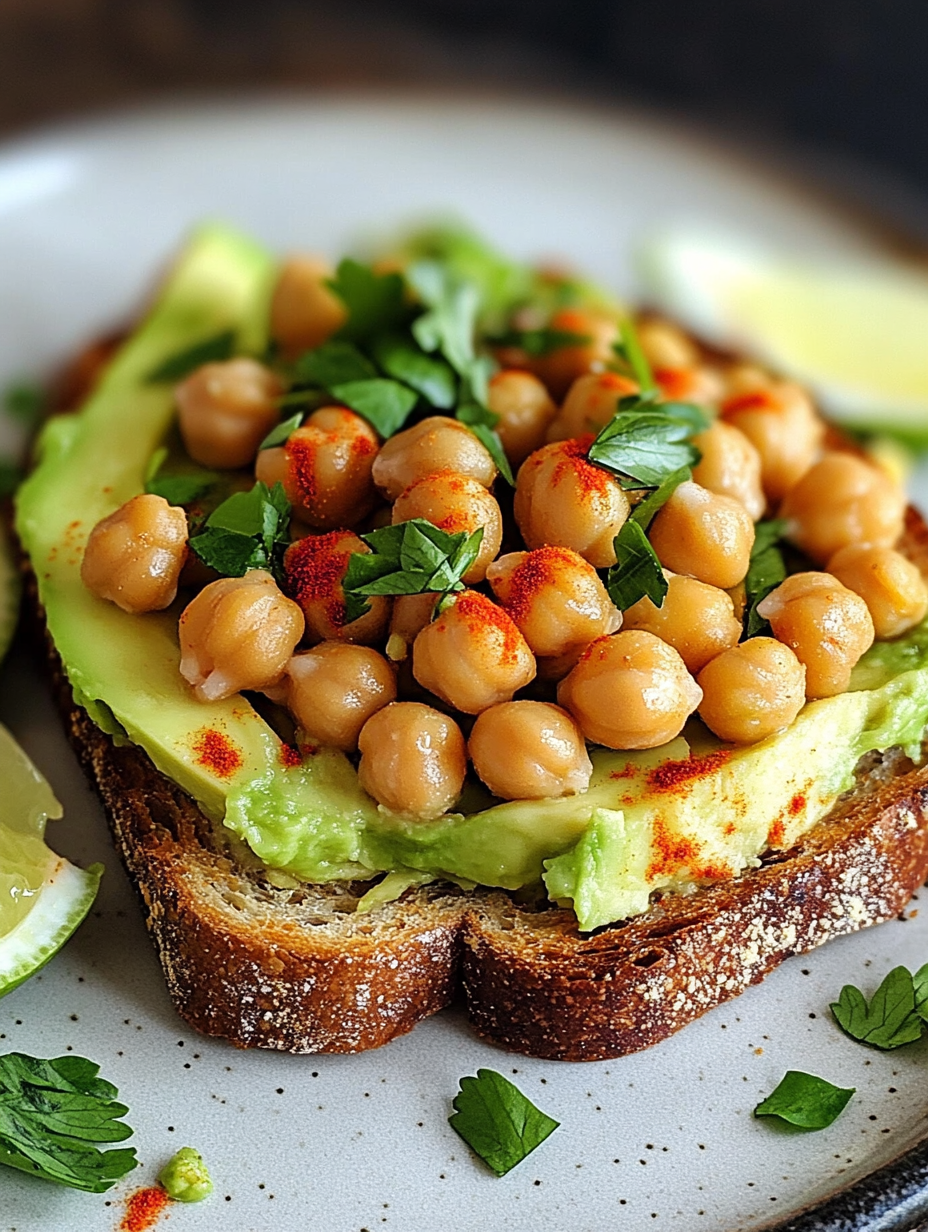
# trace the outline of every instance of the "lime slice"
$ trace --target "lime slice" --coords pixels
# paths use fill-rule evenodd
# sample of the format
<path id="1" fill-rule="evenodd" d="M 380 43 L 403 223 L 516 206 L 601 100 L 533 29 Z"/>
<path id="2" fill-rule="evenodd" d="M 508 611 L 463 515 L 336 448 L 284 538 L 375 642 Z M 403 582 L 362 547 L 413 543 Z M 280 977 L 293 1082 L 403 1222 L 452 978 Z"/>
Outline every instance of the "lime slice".
<path id="1" fill-rule="evenodd" d="M 47 819 L 60 817 L 62 811 L 50 787 L 6 729 L 0 725 L 0 775 L 4 797 L 0 825 L 0 997 L 11 991 L 45 964 L 64 944 L 87 914 L 95 898 L 103 870 L 100 864 L 83 871 L 48 849 L 43 839 Z"/>
<path id="2" fill-rule="evenodd" d="M 661 306 L 712 342 L 754 355 L 811 386 L 831 416 L 851 427 L 899 435 L 918 445 L 928 444 L 928 276 L 888 260 L 848 259 L 828 264 L 788 260 L 720 238 L 671 232 L 647 242 L 640 251 L 640 269 L 648 290 Z"/>
<path id="3" fill-rule="evenodd" d="M 18 617 L 21 588 L 21 577 L 13 556 L 7 533 L 0 522 L 0 660 L 6 654 L 14 634 Z"/>

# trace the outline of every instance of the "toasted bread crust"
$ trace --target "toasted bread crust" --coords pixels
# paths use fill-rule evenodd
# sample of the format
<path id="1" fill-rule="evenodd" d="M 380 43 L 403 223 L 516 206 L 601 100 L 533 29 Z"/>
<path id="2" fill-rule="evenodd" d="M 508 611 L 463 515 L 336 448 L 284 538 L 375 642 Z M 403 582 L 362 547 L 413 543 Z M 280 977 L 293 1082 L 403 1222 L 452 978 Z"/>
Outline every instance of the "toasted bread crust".
<path id="1" fill-rule="evenodd" d="M 531 1055 L 564 1060 L 603 1060 L 649 1047 L 763 978 L 784 959 L 840 935 L 896 916 L 928 873 L 928 766 L 917 770 L 901 754 L 871 758 L 853 791 L 790 852 L 778 853 L 757 869 L 688 897 L 667 895 L 642 916 L 585 937 L 571 912 L 558 909 L 528 911 L 499 891 L 458 892 L 441 887 L 410 892 L 397 902 L 360 917 L 354 910 L 358 888 L 348 885 L 279 890 L 228 852 L 193 802 L 156 770 L 142 750 L 117 746 L 75 705 L 54 648 L 49 644 L 50 661 L 67 733 L 103 803 L 124 863 L 136 884 L 175 1007 L 192 1027 L 238 1044 L 304 1053 L 360 1051 L 382 1045 L 445 1006 L 462 988 L 475 1030 L 503 1047 Z M 910 508 L 902 549 L 928 576 L 928 525 Z M 42 619 L 34 583 L 30 588 L 37 625 Z"/>

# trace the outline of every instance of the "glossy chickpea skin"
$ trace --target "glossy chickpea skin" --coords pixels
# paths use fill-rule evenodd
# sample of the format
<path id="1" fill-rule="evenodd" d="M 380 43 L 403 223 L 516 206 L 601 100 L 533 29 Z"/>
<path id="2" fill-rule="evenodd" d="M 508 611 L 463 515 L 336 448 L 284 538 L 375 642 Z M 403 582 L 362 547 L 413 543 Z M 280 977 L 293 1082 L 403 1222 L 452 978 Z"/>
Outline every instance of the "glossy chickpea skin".
<path id="1" fill-rule="evenodd" d="M 361 729 L 370 717 L 396 699 L 396 684 L 393 671 L 382 655 L 368 647 L 338 642 L 324 642 L 312 649 L 291 658 L 286 667 L 286 705 L 302 730 L 310 740 L 348 752 L 356 750 Z"/>
<path id="2" fill-rule="evenodd" d="M 690 575 L 714 587 L 729 589 L 742 581 L 747 573 L 754 536 L 753 520 L 741 502 L 731 497 L 710 492 L 691 480 L 679 485 L 654 518 L 649 533 L 651 543 L 662 565 L 674 572 Z"/>
<path id="3" fill-rule="evenodd" d="M 542 799 L 572 795 L 587 789 L 593 771 L 582 734 L 572 717 L 564 710 L 552 704 L 528 700 L 519 700 L 493 706 L 478 716 L 468 742 L 468 750 L 476 772 L 493 794 L 503 799 Z"/>
<path id="4" fill-rule="evenodd" d="M 793 651 L 781 642 L 769 637 L 754 637 L 723 652 L 706 665 L 697 678 L 704 693 L 698 712 L 704 722 L 720 739 L 737 743 L 752 743 L 763 739 L 788 726 L 795 719 L 806 700 L 806 670 Z"/>
<path id="5" fill-rule="evenodd" d="M 251 570 L 240 578 L 223 578 L 206 586 L 189 604 L 180 617 L 179 634 L 181 652 L 180 671 L 200 701 L 213 701 L 228 697 L 243 689 L 264 689 L 278 683 L 303 633 L 304 621 L 299 606 L 283 595 L 270 574 L 262 570 Z"/>
<path id="6" fill-rule="evenodd" d="M 879 547 L 892 547 L 902 532 L 906 502 L 904 493 L 885 472 L 853 454 L 841 452 L 829 452 L 811 468 L 787 494 L 779 513 L 787 522 L 787 536 L 817 563 L 823 564 L 840 549 L 850 544 L 866 543 Z"/>
<path id="7" fill-rule="evenodd" d="M 828 573 L 810 572 L 791 575 L 758 605 L 757 612 L 769 622 L 777 640 L 789 646 L 806 669 L 806 696 L 811 699 L 836 695 L 847 690 L 852 669 L 874 640 L 874 626 L 865 602 Z"/>
<path id="8" fill-rule="evenodd" d="M 250 465 L 261 441 L 279 421 L 280 415 L 277 400 L 284 389 L 276 375 L 252 358 L 238 358 L 203 365 L 177 386 L 175 392 L 180 432 L 189 456 L 204 466 L 222 469 L 233 469 Z"/>
<path id="9" fill-rule="evenodd" d="M 466 746 L 461 730 L 451 718 L 428 706 L 414 702 L 393 702 L 373 715 L 362 728 L 358 741 L 361 754 L 358 771 L 361 787 L 386 809 L 420 820 L 428 820 L 440 816 L 453 806 L 462 790 L 466 769 Z"/>
<path id="10" fill-rule="evenodd" d="M 597 569 L 616 563 L 613 539 L 629 516 L 629 500 L 618 482 L 605 471 L 588 462 L 585 455 L 593 438 L 589 436 L 549 444 L 530 456 L 519 470 L 514 501 L 514 516 L 527 547 L 533 550 L 545 546 L 563 546 L 575 551 Z"/>
<path id="11" fill-rule="evenodd" d="M 488 566 L 498 554 L 503 535 L 503 524 L 499 505 L 487 489 L 475 479 L 449 471 L 427 476 L 413 484 L 398 497 L 393 507 L 392 522 L 398 524 L 420 517 L 447 533 L 471 533 L 483 529 L 483 534 L 478 555 L 461 580 L 469 585 L 483 580 Z"/>
<path id="12" fill-rule="evenodd" d="M 644 597 L 626 611 L 623 618 L 623 628 L 645 630 L 660 638 L 679 653 L 689 671 L 695 676 L 711 660 L 737 644 L 742 634 L 742 624 L 735 614 L 733 600 L 727 592 L 693 578 L 677 574 L 666 574 L 668 590 L 660 609 L 649 598 Z"/>
<path id="13" fill-rule="evenodd" d="M 620 399 L 636 392 L 638 387 L 634 381 L 614 372 L 587 373 L 577 378 L 572 384 L 560 410 L 548 429 L 547 441 L 560 441 L 599 431 L 615 415 Z"/>
<path id="14" fill-rule="evenodd" d="M 559 684 L 557 697 L 559 704 L 571 713 L 588 740 L 616 749 L 641 749 L 659 746 L 678 735 L 688 717 L 700 704 L 702 692 L 676 651 L 651 633 L 632 629 L 599 639 L 589 646 L 568 676 Z"/>
<path id="15" fill-rule="evenodd" d="M 505 555 L 491 565 L 487 573 L 487 579 L 499 601 L 521 631 L 533 653 L 550 664 L 553 659 L 563 660 L 560 676 L 566 673 L 589 643 L 599 637 L 616 631 L 622 623 L 621 613 L 616 609 L 595 569 L 577 553 L 563 547 L 544 547 L 530 552 L 516 552 Z"/>
<path id="16" fill-rule="evenodd" d="M 345 321 L 347 315 L 343 302 L 325 285 L 332 272 L 330 266 L 321 258 L 309 255 L 296 255 L 283 262 L 272 296 L 270 316 L 270 333 L 285 358 L 293 358 L 302 352 L 319 346 L 333 335 Z"/>
<path id="17" fill-rule="evenodd" d="M 613 345 L 619 338 L 620 332 L 616 317 L 601 309 L 575 307 L 562 309 L 554 313 L 549 322 L 549 328 L 586 337 L 589 341 L 579 344 L 560 347 L 537 359 L 530 366 L 545 384 L 555 399 L 561 399 L 576 378 L 588 372 L 602 370 L 616 359 Z"/>
<path id="18" fill-rule="evenodd" d="M 761 482 L 761 458 L 757 449 L 743 433 L 723 421 L 716 421 L 707 429 L 693 438 L 693 444 L 701 451 L 701 460 L 693 469 L 693 481 L 715 494 L 728 496 L 740 501 L 754 522 L 759 520 L 765 511 L 766 501 Z"/>
<path id="19" fill-rule="evenodd" d="M 716 406 L 724 394 L 724 383 L 718 372 L 707 366 L 655 368 L 653 375 L 665 401 L 680 401 L 694 403 L 704 406 Z"/>
<path id="20" fill-rule="evenodd" d="M 500 702 L 509 700 L 517 690 L 528 684 L 536 674 L 535 660 L 524 638 L 508 615 L 498 606 L 477 591 L 464 591 L 432 622 L 419 633 L 413 645 L 412 662 L 413 675 L 418 683 L 454 708 L 468 714 L 476 714 Z"/>
<path id="21" fill-rule="evenodd" d="M 436 603 L 441 596 L 436 593 L 427 592 L 420 594 L 395 596 L 390 620 L 389 633 L 386 649 L 387 657 L 396 663 L 406 659 L 410 648 L 418 635 L 432 620 Z"/>
<path id="22" fill-rule="evenodd" d="M 284 445 L 263 450 L 257 455 L 255 477 L 270 486 L 281 481 L 296 517 L 314 529 L 329 530 L 358 523 L 370 513 L 378 500 L 371 470 L 379 448 L 379 439 L 373 428 L 360 416 L 346 408 L 333 406 L 319 409 L 292 433 Z"/>
<path id="23" fill-rule="evenodd" d="M 769 502 L 776 505 L 816 461 L 824 435 L 824 425 L 805 390 L 791 382 L 772 381 L 752 368 L 736 381 L 722 407 L 723 420 L 746 435 L 760 455 L 762 487 Z"/>
<path id="24" fill-rule="evenodd" d="M 674 323 L 657 317 L 649 317 L 636 323 L 636 332 L 641 349 L 653 369 L 687 369 L 696 366 L 700 359 L 699 349 L 691 339 Z"/>
<path id="25" fill-rule="evenodd" d="M 506 454 L 514 469 L 518 468 L 528 455 L 543 444 L 548 426 L 557 413 L 557 408 L 543 383 L 532 373 L 518 369 L 504 369 L 493 376 L 488 383 L 487 402 L 489 409 L 500 417 L 496 429 Z"/>
<path id="26" fill-rule="evenodd" d="M 928 587 L 918 568 L 899 552 L 891 548 L 864 544 L 852 544 L 841 549 L 827 562 L 826 571 L 864 600 L 873 621 L 876 639 L 883 640 L 898 637 L 921 621 L 928 611 Z"/>
<path id="27" fill-rule="evenodd" d="M 81 577 L 85 586 L 98 597 L 112 601 L 125 611 L 135 614 L 167 608 L 175 600 L 180 575 L 185 561 L 188 532 L 186 515 L 183 509 L 172 506 L 161 496 L 143 494 L 133 498 L 95 525 L 88 538 L 81 564 Z"/>
<path id="28" fill-rule="evenodd" d="M 370 596 L 370 610 L 353 621 L 347 621 L 342 583 L 352 554 L 357 552 L 368 553 L 371 549 L 352 531 L 332 531 L 321 535 L 309 535 L 290 545 L 284 556 L 284 571 L 287 593 L 297 602 L 305 617 L 307 642 L 311 644 L 329 640 L 366 644 L 378 642 L 384 635 L 390 618 L 391 602 L 386 596 Z"/>
<path id="29" fill-rule="evenodd" d="M 432 416 L 390 438 L 382 447 L 373 465 L 373 479 L 379 490 L 391 501 L 417 481 L 438 472 L 449 471 L 472 478 L 489 489 L 497 473 L 492 457 L 480 441 L 464 424 L 445 416 Z"/>

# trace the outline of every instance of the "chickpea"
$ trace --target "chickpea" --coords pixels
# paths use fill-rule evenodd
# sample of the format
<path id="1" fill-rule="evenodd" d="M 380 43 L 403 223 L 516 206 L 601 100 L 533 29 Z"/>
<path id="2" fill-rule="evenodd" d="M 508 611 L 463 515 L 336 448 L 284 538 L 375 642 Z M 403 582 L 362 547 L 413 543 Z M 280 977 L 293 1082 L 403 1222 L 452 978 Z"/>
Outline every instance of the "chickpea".
<path id="1" fill-rule="evenodd" d="M 385 659 L 372 648 L 339 642 L 324 642 L 314 648 L 291 658 L 286 669 L 286 705 L 307 737 L 324 745 L 352 753 L 357 747 L 359 734 L 366 721 L 381 708 L 395 700 L 396 684 L 394 673 Z"/>
<path id="2" fill-rule="evenodd" d="M 291 434 L 284 446 L 262 450 L 257 456 L 255 477 L 271 487 L 277 481 L 282 482 L 296 517 L 315 529 L 328 530 L 358 523 L 371 512 L 378 500 L 372 477 L 372 468 L 380 443 L 374 429 L 360 416 L 345 408 L 333 406 L 319 409 Z"/>
<path id="3" fill-rule="evenodd" d="M 272 296 L 270 311 L 270 333 L 285 358 L 294 358 L 302 352 L 319 346 L 330 338 L 345 322 L 347 313 L 342 301 L 325 285 L 332 272 L 327 262 L 317 256 L 297 255 L 283 262 Z"/>
<path id="4" fill-rule="evenodd" d="M 691 480 L 679 485 L 657 514 L 649 529 L 651 543 L 662 565 L 675 572 L 686 574 L 715 587 L 726 589 L 736 586 L 746 575 L 754 539 L 753 521 L 741 502 L 729 496 L 714 494 Z"/>
<path id="5" fill-rule="evenodd" d="M 468 584 L 482 581 L 486 574 L 487 567 L 499 552 L 503 531 L 502 517 L 498 503 L 484 486 L 476 480 L 450 471 L 444 471 L 421 478 L 400 494 L 393 507 L 392 522 L 397 524 L 421 517 L 445 532 L 471 534 L 479 528 L 484 530 L 478 555 L 461 580 Z"/>
<path id="6" fill-rule="evenodd" d="M 669 588 L 660 609 L 646 596 L 624 612 L 624 628 L 645 630 L 662 639 L 679 653 L 689 671 L 695 675 L 711 660 L 737 644 L 742 634 L 742 622 L 736 618 L 732 598 L 727 592 L 691 577 L 666 573 Z"/>
<path id="7" fill-rule="evenodd" d="M 489 452 L 467 426 L 449 417 L 432 416 L 390 438 L 382 447 L 373 465 L 373 480 L 387 499 L 393 501 L 406 489 L 419 480 L 437 472 L 450 471 L 475 479 L 488 489 L 496 477 L 496 467 Z"/>
<path id="8" fill-rule="evenodd" d="M 378 641 L 384 635 L 390 616 L 390 599 L 385 596 L 371 596 L 368 600 L 371 609 L 355 620 L 347 622 L 342 584 L 352 553 L 371 551 L 354 532 L 337 530 L 321 535 L 309 535 L 292 544 L 286 551 L 283 561 L 287 592 L 299 605 L 306 619 L 306 640 L 312 644 L 328 640 L 367 644 Z"/>
<path id="9" fill-rule="evenodd" d="M 758 605 L 757 612 L 769 622 L 776 638 L 791 648 L 806 669 L 806 696 L 811 699 L 836 695 L 847 690 L 852 669 L 874 640 L 874 626 L 865 602 L 828 573 L 808 572 L 791 575 Z"/>
<path id="10" fill-rule="evenodd" d="M 603 369 L 616 358 L 613 346 L 621 334 L 615 316 L 601 310 L 589 308 L 564 308 L 554 313 L 549 322 L 550 329 L 582 335 L 591 339 L 587 343 L 560 347 L 537 359 L 530 365 L 556 399 L 562 398 L 574 380 L 585 373 Z"/>
<path id="11" fill-rule="evenodd" d="M 754 522 L 759 520 L 765 511 L 766 501 L 761 483 L 761 458 L 757 449 L 743 433 L 720 419 L 693 438 L 694 445 L 701 451 L 701 460 L 693 470 L 693 481 L 717 495 L 728 496 L 740 501 Z"/>
<path id="12" fill-rule="evenodd" d="M 98 597 L 112 601 L 125 611 L 136 614 L 168 608 L 176 597 L 179 578 L 185 561 L 188 530 L 184 509 L 172 506 L 161 496 L 143 494 L 133 498 L 95 525 L 88 538 L 81 565 L 81 578 L 85 586 Z"/>
<path id="13" fill-rule="evenodd" d="M 665 401 L 688 402 L 706 406 L 716 406 L 724 393 L 724 385 L 720 376 L 714 369 L 704 366 L 692 367 L 659 367 L 655 369 L 653 375 Z"/>
<path id="14" fill-rule="evenodd" d="M 740 381 L 735 387 L 740 391 L 722 404 L 722 416 L 726 422 L 740 431 L 754 444 L 761 457 L 761 479 L 765 494 L 772 504 L 777 504 L 813 464 L 820 450 L 824 433 L 824 423 L 817 414 L 806 392 L 793 382 L 771 381 L 760 374 Z"/>
<path id="15" fill-rule="evenodd" d="M 629 501 L 617 480 L 604 470 L 588 462 L 586 456 L 592 437 L 588 436 L 552 443 L 530 455 L 519 471 L 514 502 L 514 516 L 527 546 L 532 549 L 550 545 L 567 547 L 578 553 L 597 569 L 616 563 L 613 539 L 629 515 Z"/>
<path id="16" fill-rule="evenodd" d="M 891 548 L 864 544 L 851 544 L 839 550 L 828 562 L 826 571 L 864 600 L 873 621 L 876 639 L 883 640 L 897 637 L 922 621 L 928 610 L 928 587 L 919 569 L 899 552 Z"/>
<path id="17" fill-rule="evenodd" d="M 705 666 L 699 674 L 698 683 L 704 692 L 699 714 L 705 723 L 720 739 L 737 743 L 752 743 L 763 739 L 788 726 L 795 719 L 805 702 L 806 669 L 789 647 L 772 638 L 754 637 L 721 653 Z"/>
<path id="18" fill-rule="evenodd" d="M 180 673 L 193 687 L 197 699 L 205 702 L 223 699 L 243 689 L 259 690 L 277 684 L 303 632 L 304 622 L 299 606 L 281 593 L 271 575 L 263 570 L 251 570 L 240 578 L 222 578 L 206 586 L 185 609 L 180 618 L 179 635 L 181 652 Z"/>
<path id="19" fill-rule="evenodd" d="M 656 317 L 637 322 L 636 331 L 639 343 L 652 369 L 682 369 L 691 368 L 698 364 L 700 357 L 699 349 L 687 334 L 672 322 Z"/>
<path id="20" fill-rule="evenodd" d="M 501 703 L 482 712 L 475 722 L 468 744 L 468 750 L 477 773 L 493 794 L 504 799 L 543 799 L 577 794 L 588 789 L 592 767 L 582 734 L 570 715 L 557 705 L 529 700 Z"/>
<path id="21" fill-rule="evenodd" d="M 698 707 L 703 693 L 687 670 L 678 652 L 652 634 L 642 630 L 629 630 L 596 640 L 589 646 L 568 676 L 558 685 L 558 703 L 570 712 L 588 740 L 617 749 L 638 749 L 656 747 L 676 737 L 690 714 Z"/>
<path id="22" fill-rule="evenodd" d="M 530 552 L 515 552 L 502 557 L 490 566 L 486 577 L 500 603 L 521 631 L 533 653 L 546 659 L 548 667 L 554 667 L 552 660 L 560 660 L 555 669 L 562 676 L 571 668 L 587 645 L 596 638 L 617 631 L 623 618 L 613 604 L 595 569 L 577 553 L 562 547 L 543 547 Z"/>
<path id="23" fill-rule="evenodd" d="M 902 532 L 906 502 L 904 492 L 881 470 L 855 455 L 841 452 L 829 452 L 824 455 L 787 494 L 779 514 L 788 521 L 787 536 L 817 563 L 823 564 L 841 548 L 854 543 L 865 543 L 880 547 L 892 547 Z"/>
<path id="24" fill-rule="evenodd" d="M 398 596 L 394 599 L 386 651 L 388 657 L 395 662 L 405 661 L 409 649 L 422 629 L 431 622 L 436 603 L 441 596 L 437 593 L 427 592 L 420 594 Z"/>
<path id="25" fill-rule="evenodd" d="M 176 387 L 175 395 L 179 416 L 179 427 L 187 453 L 197 462 L 205 466 L 223 469 L 233 469 L 250 465 L 261 441 L 279 421 L 280 416 L 277 399 L 284 390 L 277 376 L 250 357 L 204 364 Z"/>
<path id="26" fill-rule="evenodd" d="M 476 714 L 499 702 L 509 700 L 517 690 L 528 684 L 536 674 L 535 660 L 521 633 L 504 610 L 477 591 L 464 591 L 431 623 L 420 632 L 413 645 L 412 662 L 413 675 L 418 683 L 454 708 L 465 713 Z"/>
<path id="27" fill-rule="evenodd" d="M 361 755 L 358 771 L 360 785 L 385 808 L 420 820 L 438 818 L 454 805 L 462 790 L 466 769 L 466 749 L 463 735 L 454 720 L 424 704 L 413 702 L 392 702 L 367 720 L 358 738 Z"/>
<path id="28" fill-rule="evenodd" d="M 500 417 L 496 429 L 507 456 L 514 468 L 518 468 L 528 455 L 544 443 L 546 430 L 558 411 L 543 383 L 532 373 L 518 369 L 504 369 L 493 376 L 488 383 L 487 404 L 489 409 Z"/>
<path id="29" fill-rule="evenodd" d="M 636 392 L 638 387 L 635 382 L 615 372 L 588 373 L 577 378 L 570 387 L 561 409 L 548 429 L 547 438 L 549 442 L 569 439 L 589 433 L 596 433 L 614 417 L 621 399 Z"/>

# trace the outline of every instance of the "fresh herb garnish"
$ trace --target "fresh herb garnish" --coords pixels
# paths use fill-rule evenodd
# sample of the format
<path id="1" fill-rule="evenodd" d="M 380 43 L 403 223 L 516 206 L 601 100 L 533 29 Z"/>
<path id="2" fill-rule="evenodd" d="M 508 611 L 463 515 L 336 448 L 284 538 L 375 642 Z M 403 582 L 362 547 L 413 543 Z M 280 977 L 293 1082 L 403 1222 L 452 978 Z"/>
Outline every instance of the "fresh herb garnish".
<path id="1" fill-rule="evenodd" d="M 673 401 L 658 401 L 653 397 L 646 399 L 658 407 L 662 413 L 683 423 L 688 424 L 692 433 L 697 434 L 708 428 L 711 422 L 711 418 L 704 409 L 695 404 Z"/>
<path id="2" fill-rule="evenodd" d="M 797 1127 L 808 1130 L 820 1130 L 832 1124 L 848 1104 L 855 1092 L 855 1088 L 844 1089 L 836 1086 L 824 1079 L 804 1072 L 789 1070 L 771 1094 L 754 1108 L 754 1117 L 772 1116 Z"/>
<path id="3" fill-rule="evenodd" d="M 917 1014 L 928 1023 L 928 964 L 924 964 L 913 976 L 913 984 L 915 995 L 915 1009 Z"/>
<path id="4" fill-rule="evenodd" d="M 297 412 L 273 428 L 262 441 L 259 446 L 259 452 L 266 449 L 284 445 L 292 434 L 301 424 L 303 420 L 303 412 Z"/>
<path id="5" fill-rule="evenodd" d="M 899 966 L 889 972 L 869 1001 L 859 989 L 852 985 L 847 985 L 842 988 L 838 1001 L 830 1006 L 838 1024 L 847 1035 L 860 1042 L 882 1050 L 891 1050 L 919 1039 L 926 1027 L 922 1015 L 925 1011 L 924 993 L 928 967 L 922 967 L 915 978 L 906 967 Z M 916 979 L 922 996 L 921 1011 L 917 1008 Z"/>
<path id="6" fill-rule="evenodd" d="M 393 333 L 375 339 L 372 345 L 372 353 L 378 365 L 390 377 L 402 382 L 415 390 L 437 409 L 450 409 L 454 404 L 457 385 L 455 374 L 450 365 L 442 359 L 425 353 L 409 336 Z"/>
<path id="7" fill-rule="evenodd" d="M 236 340 L 235 330 L 228 329 L 192 345 L 166 359 L 149 372 L 145 378 L 146 382 L 153 384 L 179 381 L 207 362 L 227 360 L 233 356 Z"/>
<path id="8" fill-rule="evenodd" d="M 338 332 L 338 338 L 353 342 L 363 342 L 375 335 L 397 328 L 407 319 L 410 313 L 405 301 L 405 290 L 402 276 L 395 272 L 376 274 L 371 268 L 351 259 L 344 259 L 338 265 L 335 278 L 326 283 L 343 302 L 348 312 L 347 320 Z"/>
<path id="9" fill-rule="evenodd" d="M 162 468 L 168 456 L 168 449 L 161 447 L 153 454 L 146 472 L 145 493 L 162 496 L 169 504 L 179 506 L 189 504 L 205 494 L 221 478 L 216 472 L 203 469 L 190 470 L 175 474 L 162 474 Z"/>
<path id="10" fill-rule="evenodd" d="M 692 478 L 692 470 L 688 467 L 683 467 L 669 474 L 657 488 L 653 491 L 632 510 L 630 519 L 646 530 L 655 516 L 680 485 Z"/>
<path id="11" fill-rule="evenodd" d="M 499 420 L 499 416 L 477 402 L 469 402 L 460 406 L 454 415 L 457 419 L 468 426 L 489 452 L 499 472 L 510 486 L 515 486 L 515 480 L 510 465 L 495 427 Z"/>
<path id="12" fill-rule="evenodd" d="M 102 1193 L 137 1165 L 134 1147 L 103 1151 L 96 1144 L 123 1141 L 134 1132 L 120 1120 L 129 1109 L 116 1101 L 117 1087 L 98 1077 L 99 1066 L 74 1055 L 45 1060 L 18 1053 L 0 1055 L 0 1162 L 32 1175 L 87 1192 Z"/>
<path id="13" fill-rule="evenodd" d="M 383 438 L 389 438 L 401 428 L 415 405 L 418 397 L 415 391 L 396 381 L 386 378 L 376 378 L 367 380 L 358 380 L 332 386 L 330 392 L 341 402 L 366 419 Z"/>
<path id="14" fill-rule="evenodd" d="M 656 389 L 656 384 L 651 367 L 640 345 L 634 325 L 630 318 L 625 318 L 622 323 L 620 339 L 613 344 L 613 348 L 620 357 L 625 360 L 639 386 L 640 393 L 646 393 Z"/>
<path id="15" fill-rule="evenodd" d="M 258 481 L 250 491 L 235 493 L 219 505 L 207 519 L 204 531 L 190 539 L 189 546 L 202 561 L 224 576 L 239 577 L 252 569 L 267 569 L 279 582 L 282 577 L 282 557 L 289 543 L 288 529 L 291 506 L 279 482 L 270 491 L 265 484 Z"/>
<path id="16" fill-rule="evenodd" d="M 640 523 L 630 518 L 626 521 L 613 541 L 617 559 L 617 563 L 609 568 L 605 582 L 607 590 L 614 604 L 623 612 L 643 598 L 647 597 L 660 609 L 669 588 L 660 562 Z"/>
<path id="17" fill-rule="evenodd" d="M 693 430 L 691 424 L 667 413 L 663 405 L 631 396 L 621 400 L 615 415 L 601 430 L 589 448 L 588 457 L 590 461 L 614 473 L 623 488 L 657 487 L 674 472 L 697 463 L 701 455 L 689 440 Z"/>
<path id="18" fill-rule="evenodd" d="M 16 383 L 5 390 L 3 397 L 3 410 L 9 417 L 28 427 L 36 426 L 43 416 L 48 405 L 46 393 L 40 386 L 24 383 Z"/>
<path id="19" fill-rule="evenodd" d="M 339 384 L 370 379 L 378 376 L 377 370 L 352 342 L 335 339 L 305 353 L 295 362 L 293 373 L 296 383 L 322 387 L 328 390 Z"/>
<path id="20" fill-rule="evenodd" d="M 465 532 L 448 534 L 420 517 L 406 522 L 373 531 L 360 537 L 371 549 L 370 553 L 352 552 L 342 584 L 346 607 L 346 623 L 350 623 L 370 609 L 365 596 L 434 593 L 440 595 L 463 589 L 462 578 L 478 555 L 484 531 L 481 527 L 469 535 Z"/>
<path id="21" fill-rule="evenodd" d="M 514 1084 L 497 1072 L 481 1067 L 475 1077 L 468 1076 L 460 1079 L 460 1090 L 453 1101 L 454 1113 L 449 1118 L 449 1124 L 498 1176 L 503 1176 L 529 1155 L 558 1127 L 559 1123 L 538 1109 Z"/>
<path id="22" fill-rule="evenodd" d="M 434 261 L 415 264 L 406 274 L 410 282 L 428 309 L 413 321 L 412 333 L 425 352 L 439 351 L 467 385 L 463 400 L 470 394 L 480 403 L 485 403 L 487 380 L 493 366 L 491 361 L 476 356 L 474 340 L 481 293 L 473 283 L 454 279 L 447 269 Z"/>
<path id="23" fill-rule="evenodd" d="M 487 343 L 495 347 L 513 347 L 521 350 L 531 357 L 544 357 L 562 348 L 586 345 L 593 341 L 590 335 L 547 327 L 521 330 L 511 329 L 503 333 L 485 338 Z"/>
<path id="24" fill-rule="evenodd" d="M 748 639 L 769 632 L 768 622 L 758 614 L 757 607 L 769 593 L 782 583 L 786 576 L 786 568 L 782 553 L 776 544 L 784 532 L 786 524 L 783 520 L 773 519 L 755 524 L 755 537 L 750 556 L 749 568 L 744 581 L 745 597 L 744 638 Z"/>

